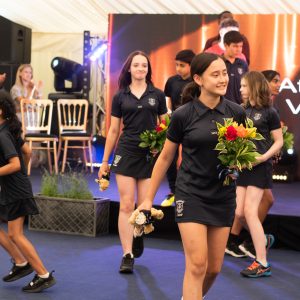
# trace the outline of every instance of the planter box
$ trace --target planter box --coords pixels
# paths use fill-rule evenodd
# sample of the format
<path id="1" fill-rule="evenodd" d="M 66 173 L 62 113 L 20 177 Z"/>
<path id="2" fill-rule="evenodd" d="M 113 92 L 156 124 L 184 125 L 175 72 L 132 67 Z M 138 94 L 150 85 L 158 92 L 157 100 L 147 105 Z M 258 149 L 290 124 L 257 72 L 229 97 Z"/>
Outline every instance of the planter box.
<path id="1" fill-rule="evenodd" d="M 35 195 L 35 200 L 41 214 L 37 215 L 29 216 L 29 229 L 32 230 L 71 234 L 90 236 L 94 237 L 98 234 L 107 234 L 109 230 L 109 211 L 110 201 L 106 198 L 97 198 L 93 200 L 78 200 L 62 198 L 48 197 L 39 195 Z"/>

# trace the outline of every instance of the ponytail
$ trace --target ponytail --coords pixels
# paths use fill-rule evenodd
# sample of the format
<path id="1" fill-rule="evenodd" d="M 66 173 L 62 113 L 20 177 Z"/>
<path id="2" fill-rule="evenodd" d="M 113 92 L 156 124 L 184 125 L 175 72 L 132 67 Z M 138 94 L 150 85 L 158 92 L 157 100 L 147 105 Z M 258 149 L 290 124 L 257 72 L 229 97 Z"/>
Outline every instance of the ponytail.
<path id="1" fill-rule="evenodd" d="M 198 98 L 200 94 L 200 89 L 199 85 L 195 84 L 197 83 L 193 81 L 193 82 L 188 83 L 185 87 L 182 94 L 182 104 L 185 104 L 191 101 L 196 97 Z"/>

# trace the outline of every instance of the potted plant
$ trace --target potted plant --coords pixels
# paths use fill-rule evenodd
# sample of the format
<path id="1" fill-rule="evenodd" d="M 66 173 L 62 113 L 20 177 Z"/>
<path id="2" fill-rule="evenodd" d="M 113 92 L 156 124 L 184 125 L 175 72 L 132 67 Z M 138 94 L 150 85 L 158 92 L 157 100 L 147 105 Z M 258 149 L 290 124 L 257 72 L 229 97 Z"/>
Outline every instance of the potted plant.
<path id="1" fill-rule="evenodd" d="M 29 217 L 29 229 L 33 230 L 82 235 L 95 237 L 98 234 L 104 234 L 108 233 L 109 223 L 109 199 L 105 198 L 93 198 L 93 195 L 90 193 L 87 182 L 83 175 L 79 173 L 70 173 L 58 175 L 52 175 L 45 171 L 42 178 L 40 194 L 35 195 L 35 199 L 40 212 L 40 215 L 34 215 Z"/>

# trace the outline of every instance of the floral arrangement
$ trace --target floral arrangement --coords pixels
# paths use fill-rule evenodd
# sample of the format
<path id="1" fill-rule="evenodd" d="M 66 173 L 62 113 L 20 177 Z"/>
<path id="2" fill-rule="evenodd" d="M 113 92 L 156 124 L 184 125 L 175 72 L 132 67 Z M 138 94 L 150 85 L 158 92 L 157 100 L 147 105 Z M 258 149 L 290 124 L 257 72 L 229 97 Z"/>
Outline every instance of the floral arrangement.
<path id="1" fill-rule="evenodd" d="M 160 124 L 156 126 L 156 128 L 152 130 L 147 130 L 141 133 L 140 136 L 141 141 L 139 145 L 139 147 L 144 148 L 149 148 L 149 150 L 152 154 L 154 156 L 162 150 L 166 137 L 167 130 L 170 123 L 169 115 L 165 115 L 167 116 L 162 120 Z"/>
<path id="2" fill-rule="evenodd" d="M 288 127 L 281 121 L 281 125 L 283 136 L 283 148 L 284 150 L 293 149 L 294 143 L 294 134 L 288 131 Z"/>
<path id="3" fill-rule="evenodd" d="M 215 148 L 219 153 L 218 158 L 221 162 L 221 166 L 219 176 L 220 179 L 224 179 L 223 184 L 225 185 L 229 185 L 231 177 L 228 175 L 233 174 L 236 178 L 238 175 L 238 171 L 242 171 L 242 168 L 252 169 L 253 165 L 256 161 L 256 157 L 260 155 L 256 150 L 256 146 L 253 142 L 253 140 L 260 140 L 264 139 L 262 135 L 257 132 L 257 128 L 253 126 L 253 122 L 251 119 L 247 118 L 245 122 L 245 126 L 236 122 L 231 118 L 226 118 L 223 125 L 219 123 L 216 123 L 218 131 L 218 143 Z"/>
<path id="4" fill-rule="evenodd" d="M 133 232 L 134 237 L 141 236 L 144 234 L 148 234 L 155 230 L 154 229 L 153 223 L 155 219 L 160 220 L 164 217 L 164 213 L 160 210 L 154 209 L 156 208 L 151 208 L 151 210 L 142 210 L 140 211 L 137 209 L 132 213 L 128 221 L 134 226 L 134 234 Z"/>

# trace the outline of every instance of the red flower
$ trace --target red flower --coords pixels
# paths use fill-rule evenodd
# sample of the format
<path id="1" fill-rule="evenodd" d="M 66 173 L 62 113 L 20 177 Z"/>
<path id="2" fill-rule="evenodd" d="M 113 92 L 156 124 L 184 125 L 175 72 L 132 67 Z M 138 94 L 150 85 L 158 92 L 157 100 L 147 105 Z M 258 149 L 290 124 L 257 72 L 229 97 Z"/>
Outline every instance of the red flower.
<path id="1" fill-rule="evenodd" d="M 237 136 L 237 130 L 231 125 L 229 126 L 228 126 L 226 131 L 225 136 L 228 141 L 231 141 L 236 140 Z"/>
<path id="2" fill-rule="evenodd" d="M 156 130 L 155 128 L 156 132 L 160 132 L 163 131 L 163 128 L 159 127 L 161 126 L 156 126 Z"/>

